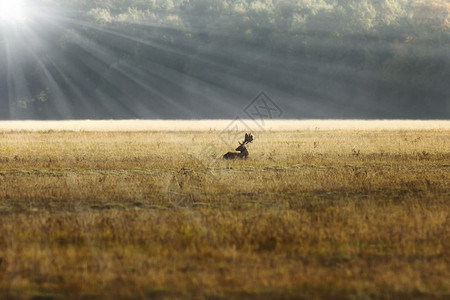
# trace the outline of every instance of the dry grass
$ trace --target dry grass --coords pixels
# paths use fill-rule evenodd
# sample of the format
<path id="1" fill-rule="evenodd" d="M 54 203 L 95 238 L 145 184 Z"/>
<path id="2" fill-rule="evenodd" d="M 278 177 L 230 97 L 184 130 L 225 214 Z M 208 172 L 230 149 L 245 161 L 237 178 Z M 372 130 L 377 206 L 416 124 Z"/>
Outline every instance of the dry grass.
<path id="1" fill-rule="evenodd" d="M 256 133 L 248 161 L 229 162 L 213 159 L 232 149 L 222 143 L 217 131 L 175 132 L 0 132 L 0 297 L 5 298 L 211 298 L 215 299 L 330 298 L 449 298 L 450 293 L 450 132 L 447 128 L 431 130 L 399 131 L 342 130 L 263 132 Z"/>

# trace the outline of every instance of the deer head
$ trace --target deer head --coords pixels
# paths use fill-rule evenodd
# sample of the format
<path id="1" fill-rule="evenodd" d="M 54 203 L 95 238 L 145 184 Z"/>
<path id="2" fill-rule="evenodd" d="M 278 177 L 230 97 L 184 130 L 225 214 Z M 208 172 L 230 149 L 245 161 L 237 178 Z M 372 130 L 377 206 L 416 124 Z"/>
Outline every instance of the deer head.
<path id="1" fill-rule="evenodd" d="M 234 150 L 237 151 L 242 151 L 240 152 L 245 151 L 246 148 L 244 143 L 240 143 L 239 141 L 240 146 L 239 146 Z"/>

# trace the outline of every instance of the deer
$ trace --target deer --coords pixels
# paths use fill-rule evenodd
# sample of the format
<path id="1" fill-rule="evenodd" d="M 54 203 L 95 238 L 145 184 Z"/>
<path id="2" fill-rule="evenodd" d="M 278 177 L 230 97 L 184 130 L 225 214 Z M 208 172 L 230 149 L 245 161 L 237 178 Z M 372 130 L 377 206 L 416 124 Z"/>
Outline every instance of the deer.
<path id="1" fill-rule="evenodd" d="M 240 152 L 229 152 L 223 155 L 223 159 L 229 160 L 232 159 L 247 159 L 249 153 L 246 147 L 246 145 L 252 142 L 253 140 L 253 136 L 250 132 L 250 134 L 245 133 L 245 138 L 243 143 L 239 142 L 239 147 L 238 147 L 234 150 Z"/>

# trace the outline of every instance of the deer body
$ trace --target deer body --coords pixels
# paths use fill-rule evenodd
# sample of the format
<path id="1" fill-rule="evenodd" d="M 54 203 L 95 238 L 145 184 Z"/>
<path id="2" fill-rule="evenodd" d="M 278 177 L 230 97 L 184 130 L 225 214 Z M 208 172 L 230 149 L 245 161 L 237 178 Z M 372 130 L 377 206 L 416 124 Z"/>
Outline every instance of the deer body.
<path id="1" fill-rule="evenodd" d="M 250 134 L 245 134 L 245 139 L 243 143 L 240 143 L 239 141 L 240 146 L 234 150 L 240 152 L 229 152 L 224 155 L 223 158 L 224 159 L 230 160 L 231 159 L 247 159 L 249 153 L 245 145 L 253 141 L 253 136 Z"/>
<path id="2" fill-rule="evenodd" d="M 245 146 L 246 145 L 242 145 L 237 148 L 236 147 L 236 151 L 241 151 L 239 152 L 230 152 L 226 153 L 223 157 L 225 159 L 238 159 L 236 158 L 243 159 L 247 159 L 249 153 Z"/>

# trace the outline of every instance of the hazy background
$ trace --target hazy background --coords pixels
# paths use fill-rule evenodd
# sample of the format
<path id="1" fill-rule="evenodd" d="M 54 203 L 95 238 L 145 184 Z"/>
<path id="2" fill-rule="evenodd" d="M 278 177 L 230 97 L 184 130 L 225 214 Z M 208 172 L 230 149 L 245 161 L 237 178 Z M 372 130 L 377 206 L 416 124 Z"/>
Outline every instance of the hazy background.
<path id="1" fill-rule="evenodd" d="M 283 109 L 283 118 L 369 118 L 450 119 L 450 3 L 446 0 L 413 1 L 407 0 L 264 0 L 258 1 L 196 0 L 37 0 L 23 2 L 24 17 L 19 20 L 0 20 L 0 119 L 118 119 L 141 118 L 150 119 L 233 118 L 239 115 L 262 89 Z"/>

